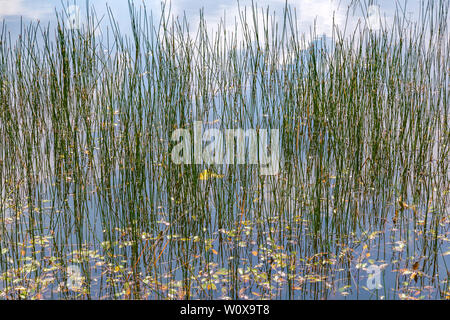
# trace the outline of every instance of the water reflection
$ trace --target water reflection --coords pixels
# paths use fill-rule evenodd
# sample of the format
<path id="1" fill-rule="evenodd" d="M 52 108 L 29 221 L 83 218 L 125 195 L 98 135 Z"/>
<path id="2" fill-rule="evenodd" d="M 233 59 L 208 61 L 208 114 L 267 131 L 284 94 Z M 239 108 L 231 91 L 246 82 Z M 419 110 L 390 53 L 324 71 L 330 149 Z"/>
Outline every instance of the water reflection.
<path id="1" fill-rule="evenodd" d="M 448 91 L 427 80 L 429 72 L 421 62 L 424 47 L 413 47 L 407 61 L 416 69 L 408 74 L 408 65 L 398 62 L 397 48 L 367 33 L 365 39 L 373 44 L 366 56 L 340 49 L 330 61 L 323 44 L 330 41 L 332 20 L 345 29 L 344 16 L 348 8 L 344 1 L 298 1 L 296 21 L 306 38 L 315 22 L 319 38 L 310 39 L 288 59 L 281 59 L 273 46 L 257 50 L 253 37 L 238 50 L 228 42 L 225 50 L 218 41 L 212 47 L 194 45 L 168 27 L 162 41 L 141 42 L 142 57 L 136 61 L 133 41 L 113 53 L 92 40 L 99 33 L 83 34 L 83 7 L 70 7 L 67 28 L 80 28 L 82 32 L 59 34 L 65 41 L 43 48 L 26 42 L 15 51 L 0 51 L 2 58 L 0 131 L 5 155 L 0 164 L 2 229 L 0 235 L 1 297 L 156 298 L 440 298 L 448 296 L 448 173 L 448 137 L 444 120 L 448 106 L 421 106 L 423 95 L 416 92 L 416 81 L 441 102 L 448 98 Z M 281 131 L 283 167 L 279 176 L 262 178 L 252 166 L 231 166 L 207 178 L 200 178 L 206 167 L 178 166 L 168 160 L 171 133 L 176 128 L 189 126 L 195 118 L 217 127 L 278 125 Z M 214 6 L 204 2 L 172 1 L 170 14 L 181 16 L 186 6 L 186 20 L 193 24 L 191 31 L 194 36 L 200 6 L 205 5 L 205 19 L 213 26 L 226 14 L 225 27 L 234 31 L 234 16 L 243 13 L 231 1 Z M 380 1 L 380 7 L 352 8 L 351 24 L 358 25 L 359 11 L 369 11 L 368 27 L 378 32 L 393 15 Z M 122 32 L 129 30 L 128 5 L 123 1 L 109 1 L 113 16 L 119 23 Z M 267 4 L 279 14 L 272 20 L 281 23 L 284 1 L 260 1 L 260 8 Z M 2 12 L 8 24 L 20 21 L 12 6 Z M 105 2 L 94 3 L 98 17 L 107 16 Z M 429 61 L 447 61 L 435 50 L 428 54 Z M 154 2 L 145 2 L 155 13 L 159 10 Z M 410 83 L 414 90 L 404 90 L 404 83 Z M 53 15 L 40 17 L 54 23 Z M 29 22 L 37 18 L 24 13 Z M 251 10 L 244 13 L 251 23 Z M 239 32 L 238 39 L 244 41 L 245 35 Z"/>
<path id="2" fill-rule="evenodd" d="M 400 4 L 386 0 L 376 1 L 370 5 L 363 1 L 357 2 L 350 0 L 291 0 L 286 3 L 295 10 L 295 23 L 299 33 L 304 35 L 307 42 L 312 41 L 311 33 L 332 37 L 334 23 L 343 33 L 346 29 L 352 31 L 359 24 L 367 24 L 374 29 L 380 28 L 383 24 L 389 25 L 393 22 L 396 8 L 400 6 L 405 17 L 412 21 L 416 21 L 421 8 L 419 0 L 415 0 Z M 201 10 L 210 30 L 217 30 L 219 23 L 229 32 L 235 31 L 235 24 L 240 22 L 242 17 L 250 17 L 253 13 L 247 8 L 251 7 L 252 1 L 248 0 L 241 1 L 229 0 L 217 3 L 205 0 L 168 0 L 164 5 L 159 1 L 141 0 L 143 1 L 134 1 L 135 4 L 144 6 L 153 14 L 156 23 L 162 12 L 181 18 L 186 17 L 194 34 L 198 27 L 200 10 Z M 39 21 L 45 25 L 48 22 L 55 22 L 56 17 L 55 12 L 65 9 L 68 14 L 74 11 L 68 9 L 75 6 L 80 13 L 81 23 L 85 18 L 87 10 L 85 1 L 75 1 L 61 2 L 56 0 L 48 1 L 16 0 L 18 1 L 0 0 L 0 18 L 8 23 L 8 31 L 15 35 L 20 34 L 20 21 Z M 93 8 L 96 14 L 103 22 L 102 27 L 106 27 L 109 14 L 116 20 L 124 32 L 130 32 L 129 7 L 127 1 L 117 0 L 100 0 L 90 2 L 88 7 Z M 262 22 L 267 13 L 271 14 L 276 13 L 275 20 L 281 25 L 283 21 L 283 10 L 286 4 L 285 0 L 263 0 L 257 2 L 259 18 Z M 242 39 L 242 32 L 237 36 Z M 346 19 L 348 12 L 350 19 Z"/>

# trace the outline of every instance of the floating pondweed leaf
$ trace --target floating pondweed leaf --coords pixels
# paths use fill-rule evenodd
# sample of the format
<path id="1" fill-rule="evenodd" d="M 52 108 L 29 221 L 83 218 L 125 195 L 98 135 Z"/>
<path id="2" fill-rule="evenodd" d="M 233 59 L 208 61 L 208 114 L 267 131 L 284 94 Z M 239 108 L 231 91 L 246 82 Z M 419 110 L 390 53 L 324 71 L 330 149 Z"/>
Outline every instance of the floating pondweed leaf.
<path id="1" fill-rule="evenodd" d="M 130 66 L 127 58 L 96 56 L 96 49 L 81 37 L 60 39 L 59 44 L 83 48 L 83 57 L 68 55 L 67 86 L 63 82 L 65 59 L 50 47 L 39 54 L 39 46 L 29 46 L 30 68 L 19 68 L 14 62 L 6 63 L 1 72 L 12 87 L 1 85 L 3 116 L 0 126 L 9 155 L 0 160 L 0 180 L 10 179 L 11 189 L 29 175 L 38 175 L 51 182 L 46 185 L 29 183 L 30 191 L 18 191 L 11 203 L 25 200 L 34 211 L 30 219 L 20 218 L 21 228 L 14 228 L 15 215 L 10 215 L 12 232 L 1 230 L 2 276 L 9 279 L 0 284 L 0 296 L 5 299 L 5 288 L 10 286 L 15 298 L 23 297 L 12 288 L 20 285 L 30 291 L 40 274 L 60 278 L 57 269 L 71 261 L 81 263 L 86 270 L 86 287 L 92 287 L 92 299 L 131 298 L 136 291 L 143 299 L 226 298 L 327 298 L 341 286 L 352 284 L 352 289 L 343 287 L 337 293 L 365 298 L 369 292 L 359 293 L 365 273 L 353 279 L 355 269 L 389 261 L 393 268 L 409 267 L 422 256 L 441 255 L 436 259 L 423 260 L 423 270 L 435 270 L 441 277 L 432 287 L 448 288 L 441 275 L 448 253 L 444 243 L 448 227 L 435 222 L 443 220 L 448 196 L 432 187 L 445 179 L 428 179 L 435 173 L 436 156 L 444 159 L 448 142 L 446 137 L 435 153 L 427 140 L 435 133 L 446 132 L 440 107 L 424 108 L 417 114 L 407 108 L 407 99 L 415 107 L 421 96 L 405 96 L 399 81 L 385 81 L 385 73 L 409 77 L 408 66 L 418 66 L 413 79 L 425 83 L 429 73 L 419 62 L 421 53 L 433 62 L 439 50 L 424 51 L 420 44 L 409 48 L 408 64 L 399 63 L 389 55 L 379 55 L 378 49 L 363 55 L 343 49 L 318 64 L 331 71 L 322 73 L 321 68 L 304 78 L 295 69 L 272 77 L 270 59 L 277 60 L 277 52 L 245 50 L 247 41 L 242 41 L 242 58 L 234 58 L 233 49 L 224 42 L 223 49 L 202 52 L 204 63 L 198 68 L 190 65 L 191 58 L 199 54 L 195 39 L 186 41 L 181 30 L 173 39 L 172 32 L 162 30 L 170 41 L 156 41 L 150 62 L 137 58 Z M 220 119 L 220 125 L 244 128 L 280 125 L 283 165 L 277 183 L 267 183 L 271 178 L 259 176 L 257 166 L 232 165 L 225 171 L 216 167 L 177 166 L 171 163 L 168 137 L 177 128 L 187 128 L 195 118 L 205 121 Z M 386 277 L 386 297 L 390 299 L 399 293 L 414 297 L 421 288 L 409 288 L 420 275 L 422 263 L 413 276 Z M 42 203 L 39 199 L 50 199 L 53 207 L 49 215 L 33 214 Z M 38 102 L 31 113 L 20 92 L 28 86 L 32 91 L 23 94 Z M 41 259 L 41 267 L 26 258 L 47 255 L 61 255 L 57 260 Z M 98 252 L 71 253 L 86 241 Z M 413 200 L 424 215 L 412 221 Z M 55 285 L 41 290 L 44 298 L 53 297 Z M 215 78 L 216 63 L 231 67 Z M 38 139 L 47 144 L 43 158 L 39 154 Z M 207 93 L 221 88 L 217 100 L 211 101 Z M 416 258 L 409 262 L 392 248 Z M 138 31 L 145 48 L 146 30 Z M 391 102 L 381 89 L 395 93 Z M 170 45 L 174 38 L 185 54 Z M 399 229 L 392 230 L 392 223 L 384 224 L 388 216 Z M 439 209 L 427 216 L 426 209 L 432 206 Z M 96 188 L 96 195 L 87 194 L 91 184 Z M 405 131 L 397 123 L 413 123 Z M 398 198 L 399 183 L 406 202 Z M 420 283 L 429 284 L 431 277 L 423 276 Z M 447 175 L 445 162 L 436 165 Z M 64 92 L 68 92 L 67 103 L 60 103 Z M 396 48 L 386 41 L 386 53 Z M 20 124 L 37 124 L 37 132 L 33 126 L 16 127 Z M 9 46 L 0 51 L 8 59 Z M 42 237 L 50 232 L 56 235 L 50 240 Z M 375 58 L 377 68 L 372 68 L 371 57 Z M 3 188 L 0 197 L 0 206 L 4 204 Z M 258 69 L 247 62 L 258 61 Z M 8 138 L 17 136 L 18 145 Z M 93 88 L 99 89 L 95 95 L 89 93 Z M 96 110 L 85 109 L 91 103 Z M 129 51 L 125 43 L 121 52 Z M 28 53 L 19 47 L 16 52 Z M 354 96 L 358 101 L 348 104 Z M 66 296 L 63 290 L 57 298 Z M 32 290 L 28 297 L 37 296 Z M 31 248 L 28 243 L 41 247 Z"/>
<path id="2" fill-rule="evenodd" d="M 166 226 L 170 226 L 170 223 L 164 220 L 160 220 L 156 222 L 162 224 Z"/>
<path id="3" fill-rule="evenodd" d="M 409 205 L 402 200 L 402 197 L 399 197 L 398 202 L 399 205 L 401 210 L 404 210 L 409 208 Z"/>
<path id="4" fill-rule="evenodd" d="M 199 178 L 199 179 L 205 181 L 203 180 L 208 180 L 214 178 L 222 178 L 225 176 L 223 175 L 217 174 L 212 171 L 208 170 L 205 169 L 204 171 L 200 173 Z"/>

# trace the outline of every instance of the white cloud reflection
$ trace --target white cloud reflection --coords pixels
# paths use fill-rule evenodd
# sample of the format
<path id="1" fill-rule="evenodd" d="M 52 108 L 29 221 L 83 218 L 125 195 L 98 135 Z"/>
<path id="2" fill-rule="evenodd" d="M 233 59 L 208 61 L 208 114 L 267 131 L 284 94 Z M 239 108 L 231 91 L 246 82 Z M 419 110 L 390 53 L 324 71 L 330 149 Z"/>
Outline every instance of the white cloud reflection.
<path id="1" fill-rule="evenodd" d="M 311 32 L 318 36 L 324 36 L 331 38 L 333 30 L 333 24 L 342 32 L 345 28 L 348 34 L 359 24 L 359 26 L 367 24 L 369 28 L 375 30 L 379 29 L 381 20 L 391 20 L 394 14 L 395 6 L 391 0 L 376 0 L 377 5 L 371 6 L 369 10 L 363 8 L 369 1 L 333 0 L 288 0 L 288 5 L 295 10 L 296 18 L 296 23 L 299 33 L 304 35 L 306 45 L 311 40 Z M 182 18 L 185 14 L 193 35 L 197 32 L 199 21 L 199 12 L 203 8 L 204 17 L 207 23 L 208 31 L 215 32 L 219 23 L 226 17 L 224 24 L 228 34 L 235 32 L 235 23 L 240 21 L 240 14 L 246 8 L 246 18 L 249 26 L 253 26 L 253 18 L 251 10 L 252 0 L 239 0 L 240 10 L 238 6 L 238 0 L 224 0 L 220 1 L 206 0 L 167 0 L 167 4 L 171 7 L 171 14 Z M 0 0 L 0 19 L 5 18 L 12 20 L 22 17 L 28 19 L 47 19 L 51 21 L 55 18 L 54 9 L 62 10 L 61 3 L 73 4 L 73 0 L 46 0 Z M 90 0 L 90 5 L 94 6 L 98 17 L 107 17 L 103 22 L 107 24 L 108 17 L 107 4 L 120 27 L 127 32 L 130 24 L 127 0 Z M 256 0 L 252 1 L 258 6 L 259 33 L 262 31 L 262 9 L 269 9 L 269 16 L 275 14 L 275 20 L 280 30 L 283 20 L 283 11 L 287 0 Z M 139 6 L 143 4 L 152 11 L 156 22 L 161 13 L 161 0 L 134 0 L 134 5 Z M 411 14 L 417 12 L 418 0 L 410 0 L 406 12 Z M 75 0 L 81 9 L 81 18 L 85 11 L 85 0 Z M 350 3 L 356 4 L 357 11 L 351 9 L 349 19 L 346 19 L 347 11 Z M 243 40 L 243 35 L 241 26 L 238 26 L 237 40 Z M 363 16 L 368 14 L 369 18 L 365 20 Z"/>

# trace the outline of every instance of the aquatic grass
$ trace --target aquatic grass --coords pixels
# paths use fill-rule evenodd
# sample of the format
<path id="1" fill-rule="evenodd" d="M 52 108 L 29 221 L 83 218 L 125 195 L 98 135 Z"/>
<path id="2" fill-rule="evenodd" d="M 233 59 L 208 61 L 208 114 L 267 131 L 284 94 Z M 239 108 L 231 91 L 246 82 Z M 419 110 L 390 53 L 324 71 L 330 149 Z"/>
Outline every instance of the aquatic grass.
<path id="1" fill-rule="evenodd" d="M 20 39 L 9 39 L 5 23 L 0 31 L 0 182 L 2 186 L 0 215 L 0 295 L 4 298 L 57 298 L 157 299 L 264 298 L 311 299 L 343 297 L 406 299 L 419 292 L 426 298 L 448 298 L 448 264 L 449 183 L 448 74 L 449 67 L 448 2 L 425 5 L 418 24 L 409 23 L 399 10 L 392 26 L 373 32 L 361 24 L 347 36 L 335 26 L 331 41 L 310 33 L 313 40 L 309 45 L 297 30 L 295 11 L 286 6 L 279 25 L 267 8 L 241 8 L 234 34 L 226 30 L 222 21 L 212 34 L 201 12 L 199 27 L 193 30 L 186 17 L 172 18 L 169 5 L 164 5 L 158 21 L 145 9 L 130 4 L 131 34 L 125 36 L 110 11 L 108 29 L 102 29 L 94 11 L 87 12 L 85 25 L 78 29 L 68 29 L 64 12 L 58 13 L 56 26 L 23 25 Z M 282 168 L 278 176 L 260 177 L 257 165 L 177 165 L 171 161 L 172 133 L 177 128 L 189 129 L 192 137 L 194 121 L 202 121 L 205 128 L 275 128 L 280 130 Z M 384 265 L 383 291 L 365 289 L 369 265 Z M 79 266 L 83 280 L 78 290 L 68 289 L 68 266 Z M 205 170 L 216 175 L 203 176 Z"/>

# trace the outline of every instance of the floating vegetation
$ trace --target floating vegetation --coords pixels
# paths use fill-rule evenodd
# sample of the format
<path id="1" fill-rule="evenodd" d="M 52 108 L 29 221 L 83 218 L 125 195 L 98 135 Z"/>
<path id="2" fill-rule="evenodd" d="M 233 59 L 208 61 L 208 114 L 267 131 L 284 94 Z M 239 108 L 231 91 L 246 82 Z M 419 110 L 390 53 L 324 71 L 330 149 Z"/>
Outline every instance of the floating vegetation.
<path id="1" fill-rule="evenodd" d="M 130 5 L 132 36 L 124 36 L 111 14 L 108 29 L 99 28 L 97 16 L 89 11 L 84 28 L 70 28 L 63 13 L 58 14 L 57 26 L 24 25 L 19 39 L 9 37 L 6 23 L 0 30 L 0 293 L 2 299 L 422 299 L 449 299 L 450 148 L 449 111 L 450 40 L 448 30 L 449 1 L 430 1 L 423 5 L 418 23 L 408 23 L 399 11 L 392 24 L 373 31 L 362 23 L 350 33 L 335 27 L 331 38 L 306 46 L 296 27 L 293 9 L 285 7 L 282 24 L 276 25 L 267 9 L 249 8 L 254 18 L 242 14 L 233 34 L 221 27 L 213 34 L 202 17 L 196 33 L 190 33 L 187 18 L 172 18 L 164 4 L 160 20 L 152 20 L 149 11 Z M 277 176 L 261 176 L 258 165 L 236 164 L 230 165 L 176 164 L 171 160 L 172 134 L 178 127 L 192 131 L 197 120 L 210 129 L 279 129 L 280 167 Z"/>

